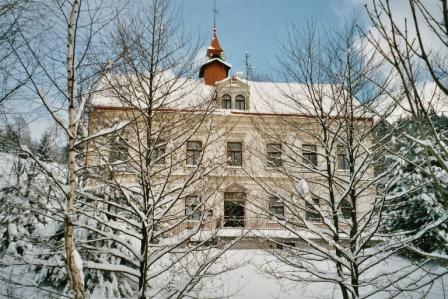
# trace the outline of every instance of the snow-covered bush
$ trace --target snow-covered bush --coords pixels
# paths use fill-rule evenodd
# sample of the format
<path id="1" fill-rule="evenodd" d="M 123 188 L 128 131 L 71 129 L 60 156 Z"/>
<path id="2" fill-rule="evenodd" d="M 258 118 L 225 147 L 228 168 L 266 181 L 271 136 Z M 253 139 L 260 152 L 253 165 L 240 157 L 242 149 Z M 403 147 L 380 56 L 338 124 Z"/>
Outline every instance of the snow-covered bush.
<path id="1" fill-rule="evenodd" d="M 38 286 L 51 289 L 62 293 L 66 288 L 67 281 L 64 265 L 64 258 L 62 254 L 63 244 L 63 223 L 60 217 L 60 205 L 61 191 L 56 188 L 49 177 L 43 173 L 41 168 L 31 159 L 20 159 L 10 154 L 2 154 L 1 159 L 5 161 L 2 165 L 4 176 L 1 181 L 0 192 L 0 264 L 6 268 L 0 274 L 7 276 L 11 270 L 15 275 L 26 274 L 26 279 Z M 49 164 L 44 166 L 52 169 L 55 176 L 60 172 L 56 164 Z M 14 280 L 10 283 L 17 284 L 26 283 L 21 280 Z"/>

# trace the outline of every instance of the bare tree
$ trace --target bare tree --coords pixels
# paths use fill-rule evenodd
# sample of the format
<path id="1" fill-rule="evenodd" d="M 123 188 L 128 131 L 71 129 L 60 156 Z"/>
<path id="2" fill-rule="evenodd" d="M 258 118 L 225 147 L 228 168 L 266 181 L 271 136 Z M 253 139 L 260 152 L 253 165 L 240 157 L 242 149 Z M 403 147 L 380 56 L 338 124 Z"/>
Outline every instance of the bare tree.
<path id="1" fill-rule="evenodd" d="M 217 142 L 226 132 L 222 125 L 224 121 L 213 114 L 216 103 L 213 88 L 203 84 L 196 79 L 198 67 L 195 61 L 201 44 L 184 31 L 179 20 L 179 11 L 176 2 L 153 0 L 143 6 L 136 6 L 138 11 L 118 20 L 112 44 L 118 58 L 113 69 L 103 76 L 101 83 L 103 91 L 93 100 L 89 116 L 89 124 L 87 163 L 89 173 L 86 177 L 87 191 L 78 191 L 79 195 L 85 199 L 85 208 L 81 213 L 98 225 L 93 228 L 85 222 L 78 226 L 91 232 L 79 247 L 86 254 L 96 247 L 103 246 L 96 256 L 86 263 L 86 267 L 113 273 L 121 278 L 118 283 L 127 285 L 132 291 L 137 283 L 138 298 L 179 298 L 191 296 L 200 296 L 200 284 L 203 279 L 226 270 L 213 268 L 213 264 L 238 238 L 228 244 L 217 244 L 215 237 L 222 223 L 213 212 L 218 203 L 216 194 L 222 182 L 218 177 L 214 177 L 224 162 L 221 155 L 216 155 L 214 148 Z M 106 196 L 100 194 L 108 189 Z"/>
<path id="2" fill-rule="evenodd" d="M 79 185 L 79 175 L 80 169 L 77 158 L 78 153 L 77 144 L 81 136 L 80 131 L 83 121 L 85 105 L 94 93 L 94 87 L 106 64 L 92 60 L 95 42 L 114 16 L 109 10 L 111 6 L 106 6 L 103 2 L 75 0 L 73 1 L 56 1 L 49 3 L 36 1 L 34 9 L 42 12 L 43 20 L 34 20 L 35 27 L 42 25 L 46 27 L 51 23 L 51 28 L 38 39 L 34 39 L 33 33 L 25 30 L 18 30 L 16 37 L 19 41 L 18 45 L 10 43 L 12 52 L 30 81 L 30 86 L 40 100 L 52 119 L 60 126 L 68 140 L 67 182 L 64 182 L 36 158 L 27 147 L 22 146 L 22 150 L 28 153 L 41 167 L 50 180 L 63 195 L 59 200 L 66 205 L 62 211 L 57 209 L 53 212 L 64 219 L 64 251 L 66 271 L 71 290 L 75 298 L 85 298 L 82 260 L 75 247 L 74 234 L 74 224 L 76 217 L 76 196 L 75 192 Z M 60 55 L 58 48 L 67 48 L 65 54 Z M 44 51 L 40 45 L 45 42 L 46 46 Z M 36 70 L 39 76 L 31 76 Z M 57 263 L 49 266 L 61 267 Z"/>
<path id="3" fill-rule="evenodd" d="M 395 273 L 384 271 L 377 272 L 373 269 L 393 255 L 404 244 L 399 242 L 384 245 L 378 237 L 381 231 L 382 217 L 387 191 L 391 183 L 384 180 L 394 165 L 381 169 L 376 169 L 389 142 L 387 138 L 378 139 L 375 134 L 377 126 L 390 112 L 380 115 L 372 110 L 371 104 L 384 95 L 383 87 L 391 84 L 391 77 L 382 71 L 383 58 L 360 37 L 355 22 L 340 32 L 323 34 L 312 26 L 304 31 L 292 26 L 288 39 L 282 46 L 281 64 L 285 81 L 290 83 L 277 85 L 283 100 L 266 98 L 266 101 L 277 101 L 272 106 L 278 122 L 254 118 L 254 123 L 266 148 L 262 145 L 254 146 L 254 154 L 260 156 L 266 165 L 281 176 L 276 179 L 259 177 L 250 169 L 246 170 L 268 195 L 254 200 L 257 211 L 264 217 L 271 218 L 285 233 L 265 236 L 284 250 L 271 250 L 275 258 L 266 269 L 276 277 L 297 281 L 330 283 L 338 287 L 343 298 L 367 297 L 380 293 L 384 296 L 396 296 L 401 291 L 394 287 L 410 274 L 409 268 L 394 269 Z M 289 115 L 280 113 L 275 108 L 280 106 L 289 108 Z M 392 274 L 396 275 L 387 282 L 382 279 Z"/>

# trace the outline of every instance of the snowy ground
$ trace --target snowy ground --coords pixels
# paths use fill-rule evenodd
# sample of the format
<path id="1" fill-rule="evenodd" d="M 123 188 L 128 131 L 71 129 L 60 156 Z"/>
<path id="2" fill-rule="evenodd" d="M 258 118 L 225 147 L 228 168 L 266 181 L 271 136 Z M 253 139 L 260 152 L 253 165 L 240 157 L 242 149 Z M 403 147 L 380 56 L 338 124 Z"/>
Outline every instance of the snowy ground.
<path id="1" fill-rule="evenodd" d="M 236 269 L 221 275 L 206 283 L 207 287 L 200 294 L 202 298 L 220 298 L 245 299 L 295 299 L 299 298 L 303 299 L 320 298 L 341 298 L 339 289 L 327 283 L 319 283 L 309 284 L 301 282 L 295 283 L 286 280 L 276 279 L 264 273 L 260 270 L 271 257 L 269 253 L 261 250 L 230 250 L 225 255 L 222 262 L 234 265 L 238 264 L 242 265 Z M 448 277 L 444 277 L 444 283 L 440 280 L 431 287 L 427 295 L 428 287 L 405 293 L 399 294 L 394 298 L 417 298 L 436 299 L 448 297 L 448 281 Z M 388 263 L 384 263 L 374 271 L 389 271 L 399 268 L 410 264 L 408 260 L 398 257 L 393 257 Z M 385 294 L 379 293 L 369 298 L 381 299 L 390 297 L 392 293 Z M 90 299 L 104 299 L 106 298 L 96 295 Z M 415 275 L 420 275 L 423 273 L 415 273 Z M 321 265 L 324 267 L 329 265 Z"/>
<path id="2" fill-rule="evenodd" d="M 229 273 L 222 274 L 220 278 L 224 286 L 214 294 L 217 296 L 223 296 L 230 295 L 230 298 L 240 299 L 247 298 L 265 299 L 272 298 L 284 299 L 301 298 L 305 299 L 318 298 L 340 298 L 340 294 L 339 289 L 329 284 L 323 283 L 315 283 L 311 284 L 303 283 L 295 283 L 286 280 L 276 279 L 264 273 L 260 270 L 271 257 L 269 253 L 259 250 L 232 250 L 225 254 L 230 263 L 245 262 L 245 264 Z M 397 298 L 422 298 L 435 299 L 448 297 L 448 277 L 444 277 L 444 283 L 440 280 L 433 286 L 427 295 L 423 295 L 427 288 L 409 293 L 397 295 Z M 388 263 L 384 263 L 374 271 L 376 272 L 385 270 L 390 271 L 395 268 L 400 268 L 410 263 L 405 259 L 397 257 L 392 257 Z M 385 298 L 385 294 L 378 294 L 370 298 Z M 422 273 L 415 273 L 416 276 Z M 324 267 L 329 265 L 321 265 Z"/>
<path id="3" fill-rule="evenodd" d="M 339 290 L 328 284 L 322 283 L 309 284 L 301 283 L 294 283 L 284 280 L 275 279 L 260 271 L 260 269 L 270 257 L 269 253 L 259 250 L 231 250 L 225 254 L 222 262 L 232 264 L 240 264 L 241 266 L 236 269 L 214 278 L 212 282 L 207 282 L 207 288 L 203 290 L 202 298 L 211 298 L 224 297 L 236 299 L 269 299 L 273 298 L 284 299 L 301 298 L 305 299 L 318 298 L 340 298 Z M 401 294 L 395 298 L 419 298 L 436 299 L 448 297 L 448 290 L 443 291 L 448 285 L 448 277 L 445 277 L 443 283 L 439 280 L 431 289 L 427 295 L 424 294 L 427 289 L 420 289 L 411 293 Z M 39 298 L 61 298 L 57 296 L 50 296 L 44 293 L 40 293 L 37 289 L 16 289 L 12 286 L 0 281 L 0 298 L 9 298 L 3 295 L 9 290 L 13 289 L 14 298 L 41 299 Z M 376 271 L 389 270 L 400 267 L 410 263 L 403 258 L 393 257 L 390 262 L 379 267 Z M 90 299 L 103 299 L 105 298 L 96 294 Z M 377 294 L 374 298 L 385 298 L 385 294 Z M 21 281 L 26 283 L 26 279 Z"/>
<path id="4" fill-rule="evenodd" d="M 201 298 L 212 298 L 223 297 L 239 299 L 253 299 L 276 298 L 280 299 L 299 298 L 340 298 L 339 289 L 327 283 L 316 283 L 312 284 L 301 282 L 294 283 L 283 279 L 276 279 L 268 275 L 261 270 L 271 258 L 270 253 L 260 250 L 231 250 L 226 252 L 220 262 L 225 265 L 240 265 L 236 269 L 204 282 L 206 287 L 201 292 Z M 18 288 L 4 282 L 1 278 L 7 279 L 11 278 L 22 283 L 32 285 L 31 274 L 21 273 L 16 277 L 11 277 L 12 273 L 11 268 L 1 268 L 0 273 L 0 298 L 23 298 L 30 299 L 53 298 L 60 298 L 62 296 L 39 292 L 36 288 Z M 395 298 L 427 298 L 431 299 L 448 298 L 448 274 L 443 281 L 439 280 L 431 287 L 419 288 L 411 292 L 400 294 Z M 0 186 L 5 185 L 15 178 L 11 175 L 12 167 L 16 158 L 11 155 L 0 153 L 0 175 Z M 395 269 L 401 268 L 411 264 L 408 260 L 398 257 L 393 257 L 386 263 L 382 263 L 372 270 L 373 275 L 386 271 L 390 273 Z M 421 279 L 427 277 L 422 269 L 413 273 L 413 278 L 420 282 Z M 371 298 L 385 298 L 392 294 L 379 293 Z M 447 270 L 441 267 L 431 266 L 432 271 Z M 329 263 L 320 263 L 318 267 L 331 268 Z M 104 299 L 98 294 L 94 294 L 90 299 Z M 5 297 L 8 292 L 14 297 Z M 385 280 L 393 278 L 386 275 Z M 277 269 L 282 266 L 273 264 Z M 220 269 L 221 265 L 216 265 L 216 269 Z"/>

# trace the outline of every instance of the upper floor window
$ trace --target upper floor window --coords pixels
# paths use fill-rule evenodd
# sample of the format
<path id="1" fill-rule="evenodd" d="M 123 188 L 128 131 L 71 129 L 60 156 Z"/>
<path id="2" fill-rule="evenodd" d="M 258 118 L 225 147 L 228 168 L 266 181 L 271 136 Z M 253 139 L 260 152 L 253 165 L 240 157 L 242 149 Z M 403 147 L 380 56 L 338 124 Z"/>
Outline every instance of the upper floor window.
<path id="1" fill-rule="evenodd" d="M 197 165 L 199 162 L 201 154 L 202 146 L 202 142 L 200 141 L 187 141 L 186 148 L 186 161 L 187 165 Z"/>
<path id="2" fill-rule="evenodd" d="M 240 95 L 237 95 L 235 98 L 235 109 L 241 110 L 245 110 L 246 109 L 246 105 L 244 96 Z"/>
<path id="3" fill-rule="evenodd" d="M 121 137 L 122 136 L 112 135 L 109 140 L 110 147 L 109 156 L 109 162 L 111 162 L 124 161 L 128 159 L 128 149 L 126 140 Z"/>
<path id="4" fill-rule="evenodd" d="M 316 145 L 312 145 L 307 144 L 303 145 L 302 152 L 304 163 L 310 164 L 314 166 L 317 166 L 317 158 Z"/>
<path id="5" fill-rule="evenodd" d="M 266 148 L 267 156 L 267 166 L 270 167 L 281 167 L 282 165 L 281 148 L 281 144 L 275 144 L 271 143 L 273 144 L 267 144 Z"/>
<path id="6" fill-rule="evenodd" d="M 271 197 L 269 201 L 269 213 L 273 216 L 278 217 L 276 218 L 283 219 L 284 217 L 284 205 L 280 198 L 278 197 Z"/>
<path id="7" fill-rule="evenodd" d="M 199 220 L 201 217 L 200 200 L 199 196 L 195 195 L 191 195 L 186 198 L 185 203 L 185 212 L 188 217 L 189 220 Z"/>
<path id="8" fill-rule="evenodd" d="M 227 145 L 227 164 L 231 166 L 242 166 L 242 143 L 238 142 L 228 142 Z"/>
<path id="9" fill-rule="evenodd" d="M 166 144 L 165 140 L 160 139 L 156 140 L 152 139 L 151 142 L 155 146 L 152 148 L 151 157 L 151 161 L 153 161 L 153 163 L 158 165 L 165 164 L 165 160 Z"/>
<path id="10" fill-rule="evenodd" d="M 345 150 L 343 146 L 337 146 L 337 165 L 338 169 L 346 170 L 349 169 L 349 161 L 347 156 L 347 152 Z"/>
<path id="11" fill-rule="evenodd" d="M 312 203 L 305 201 L 305 216 L 306 220 L 318 222 L 316 221 L 320 221 L 320 214 L 317 209 L 320 205 L 319 200 L 318 198 L 312 198 Z"/>
<path id="12" fill-rule="evenodd" d="M 350 201 L 345 198 L 341 200 L 341 211 L 342 217 L 346 219 L 350 219 L 351 217 L 352 206 L 350 202 Z"/>
<path id="13" fill-rule="evenodd" d="M 227 94 L 224 94 L 222 97 L 222 108 L 225 109 L 231 109 L 231 96 Z"/>

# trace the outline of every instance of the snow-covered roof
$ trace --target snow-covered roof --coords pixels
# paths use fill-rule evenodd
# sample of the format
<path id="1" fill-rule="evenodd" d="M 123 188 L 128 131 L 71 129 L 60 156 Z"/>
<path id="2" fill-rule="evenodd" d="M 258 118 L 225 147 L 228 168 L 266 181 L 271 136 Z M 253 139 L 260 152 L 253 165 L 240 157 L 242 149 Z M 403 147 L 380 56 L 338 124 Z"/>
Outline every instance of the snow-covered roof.
<path id="1" fill-rule="evenodd" d="M 217 83 L 218 89 L 229 82 L 240 84 L 249 88 L 249 101 L 248 110 L 241 111 L 241 110 L 222 111 L 222 112 L 236 114 L 252 113 L 285 114 L 316 115 L 313 104 L 308 100 L 311 92 L 306 84 L 292 83 L 258 82 L 245 80 L 235 77 L 231 78 L 227 78 Z M 172 84 L 168 84 L 157 92 L 155 98 L 159 97 L 164 107 L 169 108 L 187 109 L 200 107 L 202 103 L 207 102 L 216 97 L 216 87 L 207 85 L 200 79 L 187 79 L 171 78 L 169 75 L 165 78 L 174 80 Z M 337 115 L 337 112 L 341 109 L 339 105 L 332 100 L 334 94 L 338 92 L 336 86 L 328 84 L 314 85 L 322 95 L 322 99 L 321 104 L 327 115 Z M 106 92 L 101 92 L 92 99 L 92 106 L 111 107 L 125 107 L 130 105 L 115 97 Z M 144 99 L 142 101 L 133 107 L 145 108 Z M 123 83 L 123 88 L 129 89 L 126 85 L 126 79 Z M 168 96 L 164 96 L 168 91 L 173 92 Z M 367 116 L 364 111 L 361 116 Z"/>
<path id="2" fill-rule="evenodd" d="M 430 81 L 428 82 L 422 82 L 416 86 L 418 95 L 422 101 L 422 103 L 426 109 L 439 115 L 448 115 L 448 96 L 439 88 L 437 86 L 435 82 Z M 374 103 L 372 103 L 372 108 L 376 110 L 379 115 L 388 115 L 387 119 L 392 122 L 402 118 L 408 117 L 412 114 L 408 99 L 402 95 L 400 103 L 395 101 L 390 97 L 386 96 L 380 98 Z"/>
<path id="3" fill-rule="evenodd" d="M 218 62 L 223 64 L 229 68 L 229 69 L 232 68 L 232 65 L 229 63 L 221 59 L 216 57 L 217 58 L 213 58 L 206 61 L 202 67 L 205 65 L 210 64 L 214 62 Z"/>
<path id="4" fill-rule="evenodd" d="M 202 83 L 202 80 L 196 79 L 191 79 L 179 77 L 169 72 L 166 72 L 157 76 L 154 81 L 157 88 L 153 87 L 154 94 L 152 95 L 154 107 L 163 107 L 175 109 L 191 109 L 200 107 L 203 104 L 210 101 L 213 97 L 215 91 L 214 87 Z M 99 88 L 101 91 L 95 94 L 89 103 L 94 107 L 113 108 L 139 108 L 144 109 L 148 107 L 149 100 L 147 99 L 149 87 L 144 80 L 138 81 L 136 77 L 113 75 L 102 78 Z M 115 88 L 107 87 L 111 85 Z"/>

